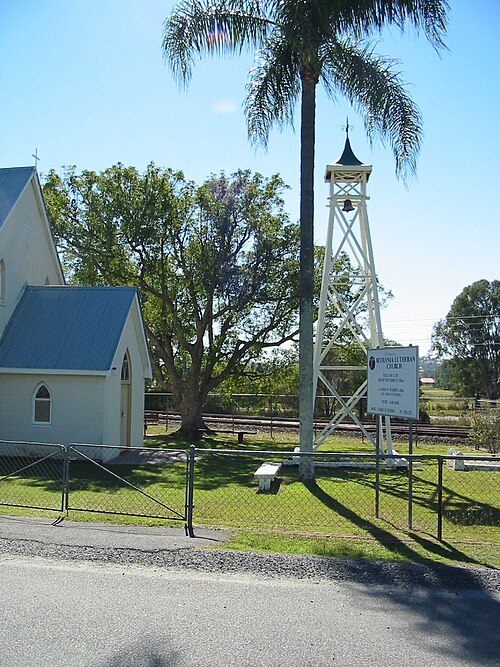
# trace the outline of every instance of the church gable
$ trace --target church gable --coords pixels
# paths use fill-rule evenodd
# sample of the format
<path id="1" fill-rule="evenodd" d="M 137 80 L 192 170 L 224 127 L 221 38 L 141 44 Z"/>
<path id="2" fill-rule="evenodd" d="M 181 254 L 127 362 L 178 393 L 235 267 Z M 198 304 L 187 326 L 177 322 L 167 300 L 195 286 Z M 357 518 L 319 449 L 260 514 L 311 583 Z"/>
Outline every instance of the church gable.
<path id="1" fill-rule="evenodd" d="M 0 228 L 10 214 L 15 205 L 32 177 L 35 171 L 33 167 L 22 167 L 18 168 L 6 168 L 0 169 Z"/>
<path id="2" fill-rule="evenodd" d="M 1 335 L 26 285 L 64 285 L 64 278 L 44 205 L 41 189 L 37 174 L 33 167 L 0 169 L 0 335 Z"/>
<path id="3" fill-rule="evenodd" d="M 68 443 L 75 442 L 139 446 L 143 444 L 144 379 L 151 377 L 151 366 L 136 287 L 75 287 L 66 285 L 49 223 L 37 174 L 33 167 L 0 169 L 0 440 Z M 123 373 L 123 359 L 128 363 L 128 380 Z"/>

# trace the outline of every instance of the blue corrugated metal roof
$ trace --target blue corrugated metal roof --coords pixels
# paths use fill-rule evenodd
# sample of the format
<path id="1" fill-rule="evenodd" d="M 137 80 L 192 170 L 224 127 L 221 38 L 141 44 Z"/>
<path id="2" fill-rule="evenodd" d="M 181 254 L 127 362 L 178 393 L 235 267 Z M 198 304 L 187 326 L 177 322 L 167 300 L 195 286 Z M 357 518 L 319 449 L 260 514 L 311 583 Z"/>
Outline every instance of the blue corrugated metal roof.
<path id="1" fill-rule="evenodd" d="M 7 368 L 76 370 L 109 370 L 122 332 L 136 292 L 135 287 L 86 287 L 52 286 L 35 287 L 27 286 L 6 328 L 0 343 L 0 367 Z"/>
<path id="2" fill-rule="evenodd" d="M 21 194 L 27 183 L 35 171 L 34 167 L 16 167 L 14 168 L 4 168 L 0 169 L 0 227 L 1 227 Z"/>

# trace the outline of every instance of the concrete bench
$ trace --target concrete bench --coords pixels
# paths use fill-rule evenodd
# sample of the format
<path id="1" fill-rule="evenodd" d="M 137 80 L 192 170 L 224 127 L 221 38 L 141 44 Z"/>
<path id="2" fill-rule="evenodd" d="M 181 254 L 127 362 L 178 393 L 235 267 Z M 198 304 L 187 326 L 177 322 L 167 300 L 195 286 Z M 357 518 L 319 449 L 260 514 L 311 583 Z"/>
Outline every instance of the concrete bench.
<path id="1" fill-rule="evenodd" d="M 282 464 L 274 462 L 265 462 L 255 471 L 254 476 L 259 482 L 259 491 L 263 492 L 267 492 L 271 491 L 271 483 L 275 480 L 276 476 L 281 468 Z"/>
<path id="2" fill-rule="evenodd" d="M 448 455 L 455 457 L 452 459 L 448 459 L 447 462 L 448 467 L 450 467 L 455 470 L 461 470 L 461 471 L 465 470 L 465 465 L 464 456 L 463 452 L 457 450 L 451 447 L 448 451 Z"/>

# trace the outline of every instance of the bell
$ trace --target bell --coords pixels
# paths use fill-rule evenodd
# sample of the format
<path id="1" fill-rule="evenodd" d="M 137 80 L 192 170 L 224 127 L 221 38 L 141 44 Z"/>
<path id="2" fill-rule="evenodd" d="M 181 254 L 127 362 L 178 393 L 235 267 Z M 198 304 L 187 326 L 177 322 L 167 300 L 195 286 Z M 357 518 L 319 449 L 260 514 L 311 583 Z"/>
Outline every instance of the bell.
<path id="1" fill-rule="evenodd" d="M 350 199 L 346 199 L 344 202 L 344 204 L 342 210 L 344 212 L 350 212 L 354 210 L 354 208 Z"/>

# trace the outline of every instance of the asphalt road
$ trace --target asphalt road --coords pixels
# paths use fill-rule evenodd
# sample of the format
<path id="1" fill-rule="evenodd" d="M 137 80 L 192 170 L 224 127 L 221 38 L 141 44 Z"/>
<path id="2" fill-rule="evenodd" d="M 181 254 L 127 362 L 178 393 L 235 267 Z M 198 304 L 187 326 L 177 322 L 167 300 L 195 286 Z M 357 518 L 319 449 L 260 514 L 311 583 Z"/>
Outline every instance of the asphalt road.
<path id="1" fill-rule="evenodd" d="M 239 555 L 228 557 L 235 571 L 223 571 L 219 565 L 224 555 L 205 551 L 211 535 L 196 549 L 180 535 L 151 530 L 92 528 L 66 526 L 66 531 L 40 523 L 0 521 L 0 667 L 98 667 L 287 666 L 436 666 L 500 665 L 500 592 L 482 586 L 464 570 L 465 587 L 447 588 L 445 579 L 435 585 L 431 571 L 408 569 L 409 578 L 401 578 L 401 567 L 386 572 L 399 572 L 396 583 L 378 583 L 376 567 L 372 580 L 359 581 L 344 572 L 362 572 L 332 562 L 329 576 L 292 576 L 294 564 L 272 576 L 234 567 Z M 195 560 L 199 553 L 203 569 L 176 566 L 171 557 L 175 551 Z M 162 564 L 161 552 L 170 550 L 168 567 Z M 240 556 L 250 566 L 252 555 Z M 129 554 L 141 551 L 135 563 Z M 104 545 L 111 539 L 113 551 Z"/>

